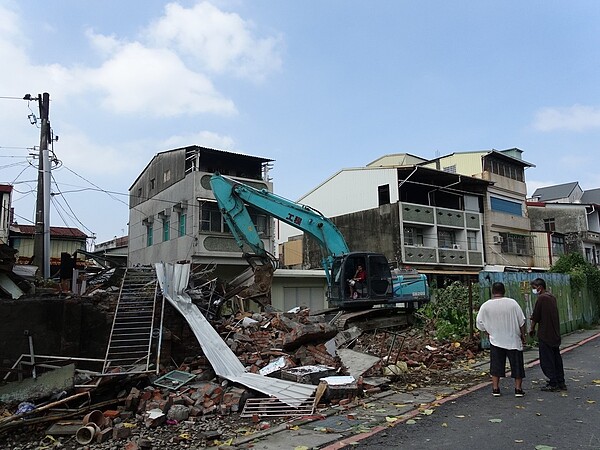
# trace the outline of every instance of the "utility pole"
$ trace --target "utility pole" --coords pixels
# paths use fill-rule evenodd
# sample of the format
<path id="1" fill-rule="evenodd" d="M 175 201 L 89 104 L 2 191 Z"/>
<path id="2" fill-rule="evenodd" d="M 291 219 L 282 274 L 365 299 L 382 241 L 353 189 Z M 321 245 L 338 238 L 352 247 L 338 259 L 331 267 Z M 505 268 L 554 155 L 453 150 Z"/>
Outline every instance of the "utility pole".
<path id="1" fill-rule="evenodd" d="M 34 263 L 38 268 L 44 279 L 50 278 L 50 217 L 49 213 L 50 203 L 50 165 L 48 145 L 52 138 L 50 130 L 49 113 L 50 100 L 48 93 L 38 94 L 38 101 L 41 121 L 38 171 L 37 190 L 36 215 L 34 242 Z"/>

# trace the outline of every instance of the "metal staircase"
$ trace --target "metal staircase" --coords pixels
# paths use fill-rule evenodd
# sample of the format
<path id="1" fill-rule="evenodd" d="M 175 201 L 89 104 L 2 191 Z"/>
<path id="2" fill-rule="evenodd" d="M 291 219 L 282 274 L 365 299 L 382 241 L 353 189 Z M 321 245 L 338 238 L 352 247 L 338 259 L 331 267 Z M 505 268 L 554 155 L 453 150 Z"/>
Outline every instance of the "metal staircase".
<path id="1" fill-rule="evenodd" d="M 153 335 L 156 319 L 158 284 L 154 270 L 149 268 L 127 268 L 121 286 L 103 368 L 103 373 L 111 373 L 116 367 L 120 368 L 119 372 L 137 373 L 150 372 Z M 160 354 L 160 348 L 156 353 Z"/>

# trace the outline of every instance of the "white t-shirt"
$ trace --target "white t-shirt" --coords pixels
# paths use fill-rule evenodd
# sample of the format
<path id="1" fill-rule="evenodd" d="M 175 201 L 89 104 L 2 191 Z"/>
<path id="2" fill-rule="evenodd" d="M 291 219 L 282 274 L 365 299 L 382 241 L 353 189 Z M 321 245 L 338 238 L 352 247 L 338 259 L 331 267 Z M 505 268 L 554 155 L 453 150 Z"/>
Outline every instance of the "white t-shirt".
<path id="1" fill-rule="evenodd" d="M 477 315 L 476 324 L 478 329 L 487 332 L 492 345 L 506 349 L 510 349 L 523 350 L 520 327 L 525 323 L 525 317 L 519 304 L 513 299 L 505 297 L 500 298 L 493 298 L 487 301 L 481 306 Z"/>

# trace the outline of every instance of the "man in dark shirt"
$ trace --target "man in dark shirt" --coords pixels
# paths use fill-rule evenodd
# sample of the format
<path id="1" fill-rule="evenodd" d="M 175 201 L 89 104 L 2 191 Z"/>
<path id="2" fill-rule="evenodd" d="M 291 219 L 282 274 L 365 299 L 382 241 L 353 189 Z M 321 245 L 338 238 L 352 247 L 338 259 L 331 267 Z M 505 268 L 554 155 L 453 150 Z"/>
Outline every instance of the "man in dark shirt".
<path id="1" fill-rule="evenodd" d="M 531 323 L 530 336 L 534 337 L 536 333 L 536 325 L 539 325 L 537 333 L 539 352 L 540 365 L 543 373 L 549 380 L 547 385 L 541 388 L 542 391 L 553 391 L 567 390 L 565 383 L 563 363 L 559 348 L 561 341 L 559 316 L 556 298 L 546 290 L 546 284 L 543 279 L 537 278 L 531 282 L 532 292 L 538 295 L 531 318 Z"/>

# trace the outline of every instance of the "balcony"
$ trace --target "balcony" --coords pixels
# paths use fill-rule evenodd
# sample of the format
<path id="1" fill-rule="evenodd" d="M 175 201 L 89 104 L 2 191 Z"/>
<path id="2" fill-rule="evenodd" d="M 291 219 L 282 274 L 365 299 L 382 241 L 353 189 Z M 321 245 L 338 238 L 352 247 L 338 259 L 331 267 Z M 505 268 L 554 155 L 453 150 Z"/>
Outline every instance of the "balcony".
<path id="1" fill-rule="evenodd" d="M 429 206 L 405 203 L 401 203 L 401 220 L 405 222 L 413 222 L 434 225 L 434 208 Z"/>
<path id="2" fill-rule="evenodd" d="M 440 208 L 436 208 L 435 214 L 436 212 L 437 225 L 463 228 L 465 227 L 464 214 L 462 211 L 447 209 Z"/>

